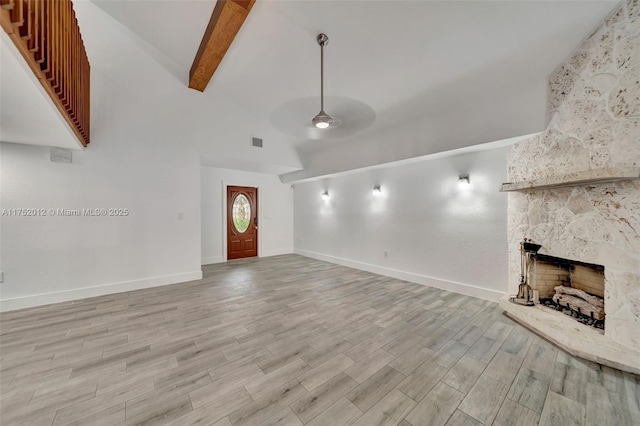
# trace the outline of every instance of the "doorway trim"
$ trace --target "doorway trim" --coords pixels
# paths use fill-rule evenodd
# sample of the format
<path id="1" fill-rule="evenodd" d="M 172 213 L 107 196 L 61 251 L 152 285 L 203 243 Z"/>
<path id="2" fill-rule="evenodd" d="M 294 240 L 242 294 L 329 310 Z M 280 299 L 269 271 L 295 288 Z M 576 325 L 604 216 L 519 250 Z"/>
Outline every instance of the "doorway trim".
<path id="1" fill-rule="evenodd" d="M 262 257 L 262 251 L 263 240 L 261 231 L 263 223 L 262 205 L 263 192 L 260 187 L 259 183 L 253 181 L 237 180 L 229 181 L 221 180 L 222 198 L 222 254 L 223 262 L 228 262 L 227 243 L 227 186 L 235 186 L 254 187 L 258 189 L 257 193 L 258 203 L 257 211 L 258 223 L 258 245 L 257 256 L 258 258 Z"/>

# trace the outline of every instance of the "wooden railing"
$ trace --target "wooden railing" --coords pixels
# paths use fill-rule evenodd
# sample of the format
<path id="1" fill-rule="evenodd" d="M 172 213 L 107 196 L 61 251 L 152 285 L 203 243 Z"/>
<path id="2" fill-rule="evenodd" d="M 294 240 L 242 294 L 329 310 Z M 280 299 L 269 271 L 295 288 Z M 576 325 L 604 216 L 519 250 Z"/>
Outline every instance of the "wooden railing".
<path id="1" fill-rule="evenodd" d="M 0 0 L 0 22 L 4 30 L 10 37 L 82 144 L 86 146 L 90 140 L 90 67 L 71 0 Z"/>

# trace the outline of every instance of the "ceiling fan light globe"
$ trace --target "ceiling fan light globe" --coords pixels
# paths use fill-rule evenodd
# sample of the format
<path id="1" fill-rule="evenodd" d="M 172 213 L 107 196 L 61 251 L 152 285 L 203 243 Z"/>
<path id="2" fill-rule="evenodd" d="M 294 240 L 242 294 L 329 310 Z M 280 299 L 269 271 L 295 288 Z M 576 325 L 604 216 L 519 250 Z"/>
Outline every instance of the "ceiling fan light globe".
<path id="1" fill-rule="evenodd" d="M 312 119 L 312 123 L 316 128 L 321 129 L 325 129 L 331 126 L 331 125 L 334 121 L 334 119 L 323 111 L 322 111 Z"/>

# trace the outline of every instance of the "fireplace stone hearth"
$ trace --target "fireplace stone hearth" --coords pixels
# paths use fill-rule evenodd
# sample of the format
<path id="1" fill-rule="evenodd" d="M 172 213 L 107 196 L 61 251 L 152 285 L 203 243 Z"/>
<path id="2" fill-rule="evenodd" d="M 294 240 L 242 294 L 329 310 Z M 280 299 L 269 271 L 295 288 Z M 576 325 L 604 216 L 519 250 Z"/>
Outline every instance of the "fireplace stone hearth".
<path id="1" fill-rule="evenodd" d="M 511 302 L 508 294 L 499 300 L 501 306 L 508 316 L 514 319 L 529 329 L 545 338 L 570 354 L 601 364 L 624 371 L 640 375 L 640 354 L 633 349 L 616 342 L 605 336 L 603 330 L 583 325 L 566 315 L 538 304 L 530 307 L 518 305 Z"/>

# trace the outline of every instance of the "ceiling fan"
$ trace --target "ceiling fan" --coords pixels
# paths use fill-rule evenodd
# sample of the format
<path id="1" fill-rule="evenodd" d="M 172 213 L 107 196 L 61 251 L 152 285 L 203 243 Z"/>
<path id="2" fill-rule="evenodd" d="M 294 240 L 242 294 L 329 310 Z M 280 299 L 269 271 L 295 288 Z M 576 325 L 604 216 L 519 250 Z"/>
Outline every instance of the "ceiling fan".
<path id="1" fill-rule="evenodd" d="M 324 47 L 328 45 L 329 39 L 327 35 L 323 33 L 319 33 L 317 37 L 317 42 L 320 46 L 321 52 L 321 68 L 320 72 L 321 80 L 321 106 L 320 111 L 311 121 L 314 126 L 319 129 L 326 129 L 332 127 L 336 127 L 340 124 L 339 120 L 328 115 L 324 110 L 324 88 L 323 79 L 324 81 L 323 66 L 324 58 L 323 51 Z"/>
<path id="2" fill-rule="evenodd" d="M 334 115 L 329 115 L 324 109 L 324 47 L 328 45 L 329 39 L 325 33 L 317 34 L 316 40 L 321 49 L 320 92 L 320 111 L 309 121 L 310 112 L 317 107 L 317 97 L 313 96 L 293 99 L 275 108 L 272 112 L 270 118 L 271 123 L 275 128 L 284 133 L 306 141 L 342 138 L 352 135 L 372 125 L 376 117 L 375 111 L 368 105 L 361 101 L 347 97 L 329 96 L 330 106 Z"/>

